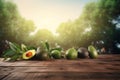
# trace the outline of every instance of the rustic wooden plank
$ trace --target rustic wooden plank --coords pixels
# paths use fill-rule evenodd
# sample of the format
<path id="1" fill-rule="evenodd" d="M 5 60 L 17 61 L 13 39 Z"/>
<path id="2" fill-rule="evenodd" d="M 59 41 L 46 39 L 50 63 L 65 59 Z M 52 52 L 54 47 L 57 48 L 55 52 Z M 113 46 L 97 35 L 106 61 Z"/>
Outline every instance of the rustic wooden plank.
<path id="1" fill-rule="evenodd" d="M 101 67 L 95 67 L 97 66 L 93 67 L 85 66 L 87 67 L 75 66 L 67 66 L 69 67 L 63 66 L 45 66 L 43 67 L 16 67 L 14 71 L 15 72 L 19 72 L 17 71 L 22 72 L 66 72 L 64 71 L 71 72 L 69 71 L 78 72 L 120 72 L 120 67 L 118 66 L 117 68 L 116 66 L 112 67 L 112 66 L 107 67 L 103 67 L 99 66 Z"/>
<path id="2" fill-rule="evenodd" d="M 3 79 L 4 80 L 119 80 L 120 78 L 120 73 L 105 73 L 101 72 L 103 73 L 97 72 L 94 73 L 90 72 L 89 73 L 83 72 L 84 73 L 78 72 L 66 72 L 62 73 L 64 72 L 61 72 L 57 73 L 59 72 L 55 73 L 54 72 L 50 73 L 48 72 L 42 73 L 22 73 L 16 72 L 18 73 L 13 73 Z"/>
<path id="3" fill-rule="evenodd" d="M 0 67 L 0 80 L 1 80 L 6 77 L 13 72 L 14 68 L 13 67 L 3 66 L 4 67 Z"/>
<path id="4" fill-rule="evenodd" d="M 101 55 L 96 59 L 86 59 L 70 60 L 62 59 L 58 60 L 44 61 L 22 61 L 10 62 L 6 62 L 0 61 L 0 73 L 3 73 L 1 74 L 0 75 L 0 80 L 51 80 L 55 79 L 59 80 L 63 79 L 61 80 L 120 80 L 120 55 Z"/>
<path id="5" fill-rule="evenodd" d="M 109 64 L 111 65 L 105 64 L 104 65 L 96 64 L 97 65 L 93 64 L 94 65 L 88 64 L 90 65 L 81 64 L 77 63 L 79 64 L 70 64 L 72 65 L 68 64 L 70 65 L 66 64 L 53 66 L 51 65 L 37 66 L 4 66 L 0 67 L 0 68 L 4 69 L 5 68 L 14 68 L 14 73 L 15 71 L 26 72 L 32 72 L 32 71 L 36 72 L 34 71 L 39 72 L 46 72 L 47 71 L 52 72 L 56 71 L 61 72 L 67 71 L 82 72 L 114 72 L 112 71 L 117 72 L 119 71 L 120 73 L 120 67 L 117 63 L 116 65 L 111 64 L 113 65 Z"/>
<path id="6" fill-rule="evenodd" d="M 8 76 L 10 73 L 6 72 L 4 72 L 4 73 L 0 71 L 0 80 L 1 80 Z"/>

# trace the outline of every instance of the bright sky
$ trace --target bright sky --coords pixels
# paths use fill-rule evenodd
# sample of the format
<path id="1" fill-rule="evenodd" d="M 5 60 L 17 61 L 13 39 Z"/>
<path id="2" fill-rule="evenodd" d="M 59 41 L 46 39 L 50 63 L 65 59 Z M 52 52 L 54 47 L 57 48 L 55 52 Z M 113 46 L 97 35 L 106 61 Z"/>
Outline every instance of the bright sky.
<path id="1" fill-rule="evenodd" d="M 79 17 L 82 11 L 83 6 L 88 2 L 92 1 L 96 1 L 94 0 L 13 0 L 13 3 L 14 1 L 17 5 L 19 11 L 21 15 L 27 19 L 33 20 L 35 24 L 37 27 L 38 28 L 46 28 L 53 32 L 54 34 L 56 29 L 60 24 L 60 23 L 65 22 L 69 20 L 73 20 Z"/>

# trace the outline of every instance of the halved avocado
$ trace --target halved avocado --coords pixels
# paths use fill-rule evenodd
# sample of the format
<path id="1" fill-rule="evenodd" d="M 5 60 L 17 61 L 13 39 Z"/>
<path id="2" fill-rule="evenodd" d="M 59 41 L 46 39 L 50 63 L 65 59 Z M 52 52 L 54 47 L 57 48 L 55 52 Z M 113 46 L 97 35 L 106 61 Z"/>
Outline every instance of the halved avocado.
<path id="1" fill-rule="evenodd" d="M 30 50 L 28 51 L 24 53 L 23 52 L 22 58 L 24 59 L 28 59 L 32 58 L 35 54 L 35 50 Z"/>
<path id="2" fill-rule="evenodd" d="M 88 45 L 89 57 L 93 59 L 98 57 L 98 53 L 94 46 L 92 45 L 90 45 L 89 47 Z"/>

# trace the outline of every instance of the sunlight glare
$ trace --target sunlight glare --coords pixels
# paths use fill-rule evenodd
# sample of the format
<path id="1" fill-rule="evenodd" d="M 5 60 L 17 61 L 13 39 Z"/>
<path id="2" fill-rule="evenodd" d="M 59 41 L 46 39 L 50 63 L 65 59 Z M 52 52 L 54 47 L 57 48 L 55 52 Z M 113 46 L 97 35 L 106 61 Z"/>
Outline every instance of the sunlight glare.
<path id="1" fill-rule="evenodd" d="M 51 1 L 47 0 L 13 0 L 17 5 L 21 15 L 27 19 L 29 20 L 29 19 L 34 21 L 35 25 L 36 26 L 38 27 L 35 31 L 30 34 L 30 35 L 34 35 L 39 27 L 39 29 L 44 29 L 42 28 L 50 30 L 52 33 L 56 35 L 56 30 L 62 22 L 67 22 L 69 20 L 74 20 L 79 17 L 82 12 L 83 6 L 84 6 L 84 2 L 76 1 L 78 0 L 74 1 L 73 0 L 70 4 L 69 0 L 67 0 L 67 3 L 66 0 L 49 0 Z"/>
<path id="2" fill-rule="evenodd" d="M 35 31 L 34 31 L 29 34 L 30 36 L 34 36 L 37 32 L 39 30 L 38 26 Z"/>
<path id="3" fill-rule="evenodd" d="M 83 33 L 84 34 L 91 31 L 92 29 L 93 28 L 89 27 L 85 29 Z"/>

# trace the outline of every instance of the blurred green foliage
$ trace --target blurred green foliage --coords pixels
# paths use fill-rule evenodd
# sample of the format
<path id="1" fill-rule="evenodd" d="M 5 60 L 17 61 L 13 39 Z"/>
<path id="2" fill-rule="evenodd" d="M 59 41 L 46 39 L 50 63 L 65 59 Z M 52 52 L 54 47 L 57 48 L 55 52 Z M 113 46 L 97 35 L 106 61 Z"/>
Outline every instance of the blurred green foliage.
<path id="1" fill-rule="evenodd" d="M 112 50 L 110 51 L 116 52 L 120 52 L 120 48 L 119 50 L 116 46 L 116 44 L 120 43 L 120 28 L 116 29 L 116 25 L 120 24 L 120 0 L 99 0 L 96 2 L 87 3 L 83 10 L 83 13 L 77 19 L 73 21 L 69 21 L 61 24 L 56 31 L 59 35 L 57 36 L 53 35 L 49 30 L 43 29 L 38 30 L 36 34 L 31 36 L 30 37 L 30 33 L 34 31 L 36 28 L 33 21 L 29 20 L 27 20 L 20 15 L 16 5 L 13 2 L 4 0 L 0 0 L 0 47 L 1 52 L 0 53 L 5 50 L 6 44 L 3 42 L 6 40 L 20 44 L 24 43 L 25 44 L 28 46 L 33 46 L 35 47 L 39 45 L 41 41 L 45 41 L 47 40 L 52 46 L 56 44 L 57 43 L 58 44 L 65 49 L 67 49 L 71 47 L 76 47 L 74 48 L 82 47 L 80 46 L 86 47 L 91 44 L 97 45 L 95 46 L 100 48 L 105 47 L 107 51 Z M 101 41 L 105 42 L 102 45 L 98 44 Z M 116 21 L 116 23 L 113 23 L 113 21 Z"/>
<path id="2" fill-rule="evenodd" d="M 114 52 L 120 52 L 120 50 L 118 47 L 117 49 L 116 43 L 120 43 L 120 37 L 117 36 L 120 36 L 120 28 L 118 29 L 116 29 L 116 25 L 119 24 L 120 24 L 120 22 L 118 21 L 120 18 L 120 0 L 100 0 L 97 2 L 93 2 L 89 3 L 84 7 L 82 15 L 77 19 L 74 21 L 69 21 L 65 23 L 62 23 L 57 30 L 57 31 L 59 34 L 59 39 L 57 40 L 61 40 L 58 42 L 63 46 L 68 48 L 73 46 L 78 47 L 82 46 L 86 47 L 91 44 L 93 44 L 100 48 L 105 47 L 107 51 Z M 113 20 L 117 21 L 117 23 L 115 23 L 114 25 Z M 101 46 L 100 44 L 101 40 L 104 44 L 101 43 Z M 91 28 L 91 31 L 88 30 Z"/>

